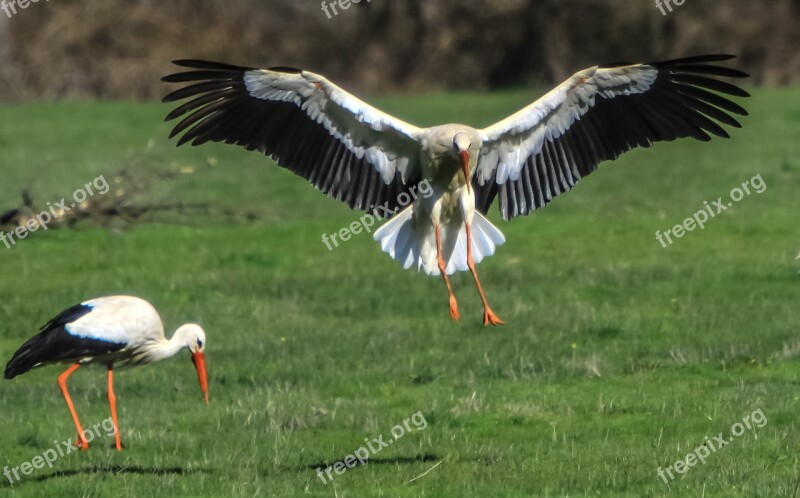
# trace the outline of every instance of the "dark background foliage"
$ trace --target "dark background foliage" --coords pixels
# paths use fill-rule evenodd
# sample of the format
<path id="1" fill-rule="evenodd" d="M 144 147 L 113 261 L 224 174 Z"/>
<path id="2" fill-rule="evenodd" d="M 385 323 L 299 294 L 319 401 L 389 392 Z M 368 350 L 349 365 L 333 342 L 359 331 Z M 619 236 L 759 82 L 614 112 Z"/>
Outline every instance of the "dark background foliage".
<path id="1" fill-rule="evenodd" d="M 164 93 L 159 78 L 170 70 L 170 59 L 192 57 L 218 59 L 255 66 L 290 65 L 319 71 L 351 88 L 372 92 L 432 89 L 458 89 L 481 90 L 528 84 L 551 84 L 586 66 L 620 60 L 640 61 L 682 56 L 703 52 L 729 52 L 741 55 L 740 65 L 752 73 L 759 84 L 783 85 L 800 79 L 800 28 L 800 1 L 691 0 L 664 16 L 652 0 L 370 0 L 365 0 L 329 19 L 318 0 L 53 0 L 40 0 L 10 18 L 0 12 L 0 96 L 6 100 L 42 97 L 156 98 Z"/>

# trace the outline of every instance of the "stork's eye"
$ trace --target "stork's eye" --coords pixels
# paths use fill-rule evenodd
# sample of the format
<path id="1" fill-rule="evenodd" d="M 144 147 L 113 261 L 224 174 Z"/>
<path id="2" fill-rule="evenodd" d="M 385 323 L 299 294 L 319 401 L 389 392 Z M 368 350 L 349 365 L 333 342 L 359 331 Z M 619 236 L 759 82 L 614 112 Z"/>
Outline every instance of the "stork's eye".
<path id="1" fill-rule="evenodd" d="M 198 338 L 197 343 L 198 347 L 201 348 L 203 347 L 203 341 L 199 339 Z"/>

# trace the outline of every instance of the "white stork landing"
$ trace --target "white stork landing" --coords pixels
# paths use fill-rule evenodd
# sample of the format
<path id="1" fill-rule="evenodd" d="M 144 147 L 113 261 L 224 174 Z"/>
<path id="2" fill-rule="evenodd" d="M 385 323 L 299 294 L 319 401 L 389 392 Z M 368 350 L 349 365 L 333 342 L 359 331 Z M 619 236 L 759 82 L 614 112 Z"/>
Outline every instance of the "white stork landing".
<path id="1" fill-rule="evenodd" d="M 38 334 L 21 346 L 5 368 L 5 379 L 11 379 L 35 367 L 55 363 L 72 363 L 70 367 L 58 377 L 58 382 L 78 432 L 77 445 L 84 450 L 88 449 L 88 443 L 67 389 L 67 378 L 83 364 L 97 363 L 108 366 L 108 396 L 115 434 L 116 450 L 122 450 L 117 418 L 116 399 L 113 390 L 113 369 L 147 364 L 172 357 L 184 348 L 189 348 L 205 400 L 208 404 L 208 387 L 204 353 L 205 345 L 205 333 L 198 325 L 186 324 L 179 328 L 170 340 L 165 339 L 162 322 L 156 310 L 147 302 L 139 298 L 124 296 L 113 296 L 87 301 L 66 310 L 47 323 Z"/>
<path id="2" fill-rule="evenodd" d="M 729 137 L 720 124 L 741 127 L 731 114 L 746 115 L 746 110 L 719 94 L 747 97 L 747 92 L 718 78 L 744 78 L 746 73 L 714 64 L 734 57 L 723 55 L 708 55 L 662 62 L 597 66 L 583 70 L 537 101 L 508 118 L 483 130 L 457 124 L 422 129 L 379 111 L 319 75 L 289 68 L 258 69 L 197 60 L 174 61 L 191 70 L 164 77 L 167 83 L 193 83 L 164 97 L 167 102 L 190 99 L 167 115 L 167 121 L 183 116 L 170 137 L 185 132 L 177 144 L 199 145 L 211 141 L 235 144 L 270 155 L 278 164 L 305 178 L 326 194 L 348 204 L 352 208 L 379 214 L 387 209 L 396 215 L 374 234 L 384 251 L 407 267 L 415 266 L 431 275 L 442 275 L 449 291 L 451 317 L 458 321 L 459 311 L 447 275 L 470 269 L 484 305 L 484 324 L 503 324 L 489 307 L 474 266 L 504 242 L 503 234 L 484 217 L 497 196 L 502 217 L 507 220 L 544 207 L 556 196 L 572 189 L 578 180 L 595 170 L 597 165 L 635 147 L 689 136 L 706 142 L 713 135 Z M 412 194 L 422 180 L 429 183 L 434 193 L 399 212 L 402 196 Z"/>

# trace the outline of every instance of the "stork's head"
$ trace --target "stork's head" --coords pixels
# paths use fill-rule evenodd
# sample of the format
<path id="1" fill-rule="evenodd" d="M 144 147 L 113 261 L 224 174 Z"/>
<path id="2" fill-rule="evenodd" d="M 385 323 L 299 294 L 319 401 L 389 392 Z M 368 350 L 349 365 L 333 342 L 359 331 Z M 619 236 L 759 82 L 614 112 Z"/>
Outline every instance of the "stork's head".
<path id="1" fill-rule="evenodd" d="M 206 370 L 204 350 L 206 343 L 206 337 L 203 329 L 199 326 L 195 324 L 186 324 L 180 328 L 176 334 L 180 334 L 184 339 L 185 346 L 192 352 L 192 361 L 196 369 L 201 390 L 207 405 L 208 402 L 208 383 Z"/>
<path id="2" fill-rule="evenodd" d="M 470 149 L 472 146 L 472 141 L 466 133 L 462 132 L 457 132 L 453 138 L 453 146 L 454 150 L 460 159 L 462 168 L 464 173 L 467 190 L 469 193 L 470 187 Z"/>
<path id="3" fill-rule="evenodd" d="M 470 138 L 465 132 L 459 132 L 454 135 L 453 140 L 453 146 L 456 152 L 460 153 L 465 152 L 469 152 L 472 142 Z"/>
<path id="4" fill-rule="evenodd" d="M 199 325 L 193 324 L 186 324 L 179 329 L 183 332 L 185 340 L 186 347 L 194 354 L 199 352 L 200 353 L 204 352 L 206 340 L 206 337 L 203 329 Z"/>

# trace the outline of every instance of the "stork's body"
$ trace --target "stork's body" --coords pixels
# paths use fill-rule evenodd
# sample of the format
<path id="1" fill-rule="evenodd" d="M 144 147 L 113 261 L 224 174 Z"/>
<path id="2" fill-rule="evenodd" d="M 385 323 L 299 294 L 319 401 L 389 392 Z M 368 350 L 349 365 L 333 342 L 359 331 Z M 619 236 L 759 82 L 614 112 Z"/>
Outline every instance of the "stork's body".
<path id="1" fill-rule="evenodd" d="M 198 60 L 174 61 L 190 70 L 165 77 L 164 82 L 193 83 L 166 96 L 165 101 L 189 99 L 169 114 L 167 120 L 182 117 L 170 137 L 184 133 L 177 144 L 199 145 L 209 141 L 232 143 L 270 155 L 278 164 L 307 179 L 324 193 L 358 209 L 380 215 L 388 211 L 395 215 L 374 234 L 383 249 L 407 268 L 415 266 L 431 275 L 442 275 L 448 287 L 451 317 L 458 320 L 459 314 L 448 276 L 456 271 L 471 271 L 484 303 L 484 324 L 502 323 L 489 308 L 474 267 L 506 239 L 484 216 L 497 197 L 503 219 L 526 215 L 547 205 L 553 198 L 572 189 L 580 179 L 594 171 L 601 162 L 614 159 L 632 148 L 688 137 L 708 142 L 712 136 L 729 137 L 722 125 L 741 127 L 732 115 L 747 115 L 743 108 L 720 94 L 747 97 L 747 92 L 719 78 L 744 78 L 746 73 L 715 64 L 733 58 L 725 55 L 707 55 L 661 62 L 596 66 L 580 71 L 546 95 L 506 119 L 480 130 L 460 125 L 419 128 L 373 108 L 320 75 L 286 67 L 258 69 Z M 424 182 L 434 191 L 405 208 L 402 199 Z"/>
<path id="2" fill-rule="evenodd" d="M 392 257 L 403 262 L 406 267 L 415 264 L 430 275 L 442 275 L 449 293 L 449 307 L 451 318 L 457 321 L 461 317 L 448 275 L 469 269 L 473 276 L 484 306 L 484 324 L 498 325 L 503 323 L 490 308 L 474 267 L 483 257 L 493 254 L 496 247 L 505 241 L 503 234 L 481 214 L 475 212 L 475 196 L 469 181 L 477 166 L 477 157 L 482 145 L 478 130 L 462 125 L 453 124 L 432 128 L 421 147 L 421 170 L 432 191 L 431 195 L 417 198 L 412 206 L 397 215 L 375 233 L 375 238 Z M 473 243 L 473 224 L 477 229 L 478 246 Z M 478 224 L 473 223 L 477 216 Z"/>
<path id="3" fill-rule="evenodd" d="M 58 379 L 59 386 L 65 399 L 78 432 L 77 445 L 83 449 L 88 449 L 88 444 L 83 435 L 83 430 L 67 389 L 67 378 L 82 365 L 99 364 L 107 367 L 109 404 L 114 425 L 116 449 L 122 450 L 117 418 L 116 399 L 113 389 L 113 369 L 148 364 L 172 357 L 185 347 L 191 351 L 201 388 L 207 403 L 208 392 L 204 353 L 205 343 L 205 332 L 196 324 L 187 324 L 179 328 L 170 340 L 165 339 L 162 322 L 156 310 L 147 302 L 139 298 L 127 296 L 112 296 L 87 301 L 66 310 L 48 322 L 39 333 L 21 346 L 7 365 L 4 373 L 6 379 L 11 379 L 36 367 L 57 363 L 72 364 Z"/>

